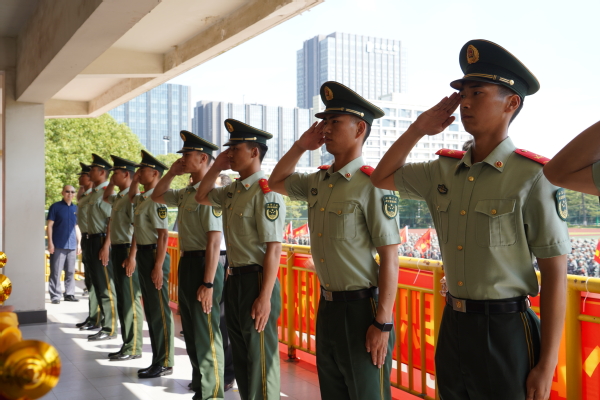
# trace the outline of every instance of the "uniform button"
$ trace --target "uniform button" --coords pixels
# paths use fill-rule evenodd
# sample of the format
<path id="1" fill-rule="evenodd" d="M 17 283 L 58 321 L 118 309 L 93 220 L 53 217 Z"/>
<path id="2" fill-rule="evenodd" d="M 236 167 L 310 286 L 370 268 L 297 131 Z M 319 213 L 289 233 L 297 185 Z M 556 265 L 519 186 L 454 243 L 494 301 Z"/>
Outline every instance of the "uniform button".
<path id="1" fill-rule="evenodd" d="M 232 210 L 231 206 L 229 209 L 230 210 Z"/>
<path id="2" fill-rule="evenodd" d="M 249 184 L 245 184 L 245 186 L 247 189 L 250 185 Z"/>
<path id="3" fill-rule="evenodd" d="M 318 236 L 321 237 L 322 235 L 322 233 L 318 233 Z"/>
<path id="4" fill-rule="evenodd" d="M 329 184 L 328 187 L 331 188 L 333 187 L 333 184 Z"/>
<path id="5" fill-rule="evenodd" d="M 497 210 L 493 209 L 492 208 L 491 213 L 492 215 L 496 215 L 497 214 Z"/>
<path id="6" fill-rule="evenodd" d="M 239 193 L 242 191 L 240 190 L 236 191 Z"/>
<path id="7" fill-rule="evenodd" d="M 326 287 L 329 287 L 331 285 L 327 284 L 326 283 Z"/>
<path id="8" fill-rule="evenodd" d="M 495 164 L 498 168 L 502 168 L 503 167 L 503 163 L 502 161 L 497 161 Z"/>
<path id="9" fill-rule="evenodd" d="M 338 210 L 337 214 L 340 215 L 341 215 L 342 211 L 340 210 Z"/>
<path id="10" fill-rule="evenodd" d="M 463 281 L 458 281 L 458 286 L 462 286 L 461 287 L 464 285 Z"/>
<path id="11" fill-rule="evenodd" d="M 460 213 L 460 215 L 464 215 L 462 216 L 466 215 L 466 211 L 465 210 L 461 210 Z"/>
<path id="12" fill-rule="evenodd" d="M 243 213 L 240 213 L 240 216 L 243 216 Z"/>
<path id="13" fill-rule="evenodd" d="M 346 173 L 345 176 L 346 178 L 350 178 L 351 177 L 351 173 Z"/>
<path id="14" fill-rule="evenodd" d="M 326 209 L 323 208 L 321 208 L 320 211 L 322 212 Z"/>
<path id="15" fill-rule="evenodd" d="M 468 179 L 471 183 L 472 182 L 476 179 L 472 176 L 469 176 Z"/>
<path id="16" fill-rule="evenodd" d="M 457 248 L 460 252 L 463 248 L 463 246 L 459 246 L 461 245 L 457 246 Z"/>
<path id="17" fill-rule="evenodd" d="M 321 258 L 320 261 L 321 262 L 323 263 L 324 261 L 325 260 Z"/>

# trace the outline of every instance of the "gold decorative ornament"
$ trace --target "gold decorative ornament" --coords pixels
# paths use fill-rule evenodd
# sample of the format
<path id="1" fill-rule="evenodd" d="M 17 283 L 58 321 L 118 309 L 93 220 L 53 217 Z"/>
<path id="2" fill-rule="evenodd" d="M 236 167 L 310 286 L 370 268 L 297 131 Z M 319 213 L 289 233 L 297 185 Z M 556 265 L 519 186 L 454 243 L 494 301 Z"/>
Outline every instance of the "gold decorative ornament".
<path id="1" fill-rule="evenodd" d="M 19 324 L 17 314 L 12 312 L 0 312 L 0 332 L 2 332 L 6 329 L 12 327 L 18 327 Z"/>
<path id="2" fill-rule="evenodd" d="M 56 386 L 59 380 L 61 365 L 60 358 L 56 349 L 49 344 L 34 340 L 27 340 L 12 345 L 4 354 L 0 355 L 0 394 L 13 399 L 25 398 L 36 399 L 41 398 Z"/>
<path id="3" fill-rule="evenodd" d="M 4 275 L 0 274 L 0 305 L 1 305 L 10 297 L 12 290 L 12 284 L 9 278 Z"/>
<path id="4" fill-rule="evenodd" d="M 22 334 L 20 330 L 16 326 L 12 326 L 5 329 L 0 333 L 0 354 L 5 352 L 13 345 L 22 341 Z"/>
<path id="5" fill-rule="evenodd" d="M 234 129 L 232 125 L 228 122 L 227 121 L 226 126 L 227 129 L 230 133 L 234 131 Z"/>
<path id="6" fill-rule="evenodd" d="M 7 255 L 3 252 L 0 251 L 0 268 L 2 268 L 6 265 L 7 261 Z"/>
<path id="7" fill-rule="evenodd" d="M 467 49 L 467 60 L 469 64 L 471 64 L 476 63 L 479 59 L 479 53 L 476 47 L 472 45 L 469 45 Z"/>
<path id="8" fill-rule="evenodd" d="M 331 101 L 334 97 L 332 90 L 329 87 L 325 86 L 324 88 L 324 92 L 326 100 Z"/>

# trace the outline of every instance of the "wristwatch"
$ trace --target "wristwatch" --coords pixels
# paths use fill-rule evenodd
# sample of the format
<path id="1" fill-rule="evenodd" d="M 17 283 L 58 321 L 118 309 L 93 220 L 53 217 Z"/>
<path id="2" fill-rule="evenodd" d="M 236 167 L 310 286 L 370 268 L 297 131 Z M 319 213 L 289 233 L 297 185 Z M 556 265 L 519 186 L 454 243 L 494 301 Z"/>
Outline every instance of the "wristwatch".
<path id="1" fill-rule="evenodd" d="M 201 284 L 208 288 L 213 288 L 213 283 L 211 282 L 204 282 Z"/>
<path id="2" fill-rule="evenodd" d="M 373 319 L 372 325 L 379 329 L 383 332 L 389 332 L 393 330 L 393 326 L 394 326 L 393 322 L 389 323 L 384 323 L 382 324 L 377 321 L 375 320 L 377 319 Z"/>

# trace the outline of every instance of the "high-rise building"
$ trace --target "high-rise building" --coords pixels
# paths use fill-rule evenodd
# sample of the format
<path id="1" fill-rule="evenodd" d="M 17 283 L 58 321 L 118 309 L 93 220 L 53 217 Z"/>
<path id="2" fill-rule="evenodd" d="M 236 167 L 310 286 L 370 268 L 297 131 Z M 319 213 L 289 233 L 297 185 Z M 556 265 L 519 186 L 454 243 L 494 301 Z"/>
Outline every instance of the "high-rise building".
<path id="1" fill-rule="evenodd" d="M 413 98 L 405 94 L 393 93 L 381 97 L 380 100 L 369 100 L 374 104 L 384 110 L 386 116 L 374 120 L 370 135 L 363 147 L 363 158 L 365 163 L 375 167 L 394 142 L 401 134 L 405 132 L 421 113 L 429 109 L 431 107 L 418 105 Z M 460 121 L 459 114 L 455 113 L 456 120 L 443 132 L 437 135 L 423 137 L 412 150 L 407 158 L 407 162 L 422 162 L 439 158 L 435 153 L 442 148 L 457 150 L 462 150 L 463 143 L 473 138 L 470 134 L 465 131 Z M 322 147 L 322 164 L 332 164 L 333 156 Z M 321 111 L 326 108 L 316 95 L 313 99 L 316 109 Z"/>
<path id="2" fill-rule="evenodd" d="M 370 99 L 376 99 L 391 93 L 406 93 L 407 89 L 406 64 L 406 51 L 401 41 L 335 32 L 326 36 L 322 34 L 304 42 L 303 48 L 297 51 L 297 106 L 303 108 L 311 108 L 314 95 L 318 95 L 322 83 L 332 80 L 342 83 L 351 88 L 364 97 Z"/>
<path id="3" fill-rule="evenodd" d="M 190 87 L 173 84 L 163 84 L 115 108 L 108 112 L 120 123 L 126 123 L 138 137 L 149 152 L 155 155 L 173 153 L 179 150 L 183 144 L 179 134 L 180 130 L 190 130 L 190 113 L 191 95 Z"/>
<path id="4" fill-rule="evenodd" d="M 236 119 L 257 128 L 273 134 L 273 138 L 267 142 L 269 149 L 263 163 L 263 170 L 269 173 L 277 162 L 291 147 L 296 140 L 311 126 L 311 114 L 309 109 L 272 106 L 256 104 L 237 104 L 213 101 L 199 101 L 193 109 L 192 132 L 216 144 L 221 148 L 228 140 L 229 134 L 224 126 L 224 121 L 228 118 Z M 301 159 L 298 165 L 300 171 L 309 170 L 313 167 L 320 165 L 320 152 L 308 152 Z"/>

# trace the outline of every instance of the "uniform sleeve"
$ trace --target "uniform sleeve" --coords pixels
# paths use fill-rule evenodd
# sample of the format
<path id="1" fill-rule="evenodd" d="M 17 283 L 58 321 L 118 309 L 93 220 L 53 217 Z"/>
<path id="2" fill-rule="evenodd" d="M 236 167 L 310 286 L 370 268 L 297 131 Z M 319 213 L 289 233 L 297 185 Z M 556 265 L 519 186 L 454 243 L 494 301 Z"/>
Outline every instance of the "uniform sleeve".
<path id="1" fill-rule="evenodd" d="M 308 195 L 309 174 L 305 173 L 293 173 L 285 179 L 284 184 L 289 197 L 295 201 L 307 201 Z"/>
<path id="2" fill-rule="evenodd" d="M 51 205 L 49 209 L 48 214 L 47 220 L 55 221 L 56 217 L 56 208 L 53 203 L 53 205 Z"/>
<path id="3" fill-rule="evenodd" d="M 222 219 L 221 217 L 222 213 L 222 209 L 219 207 L 200 205 L 200 211 L 201 221 L 202 227 L 205 232 L 218 231 L 222 231 Z"/>
<path id="4" fill-rule="evenodd" d="M 426 162 L 424 163 L 410 163 L 406 164 L 394 173 L 394 182 L 401 198 L 405 199 L 420 200 L 424 200 L 431 188 L 432 182 L 431 176 L 432 162 Z"/>
<path id="5" fill-rule="evenodd" d="M 169 189 L 168 191 L 164 193 L 163 197 L 165 201 L 166 206 L 169 207 L 178 207 L 179 203 L 179 191 L 176 191 L 172 189 Z"/>
<path id="6" fill-rule="evenodd" d="M 255 216 L 259 240 L 261 243 L 276 242 L 283 242 L 283 237 L 286 214 L 286 206 L 283 198 L 279 193 L 271 192 L 264 194 L 262 192 L 257 195 L 258 197 L 255 203 Z"/>
<path id="7" fill-rule="evenodd" d="M 368 229 L 372 240 L 375 247 L 397 244 L 401 242 L 399 234 L 399 229 L 397 221 L 398 207 L 398 197 L 394 195 L 392 191 L 383 190 L 372 187 L 362 205 Z"/>
<path id="8" fill-rule="evenodd" d="M 117 196 L 118 195 L 114 194 L 108 197 L 106 202 L 110 205 L 112 206 L 114 203 Z"/>
<path id="9" fill-rule="evenodd" d="M 229 190 L 230 185 L 229 185 L 225 187 L 213 188 L 208 194 L 208 199 L 214 207 L 215 206 L 222 206 L 225 193 Z"/>
<path id="10" fill-rule="evenodd" d="M 538 258 L 550 258 L 570 253 L 571 251 L 571 244 L 566 222 L 561 219 L 558 214 L 555 195 L 559 188 L 553 185 L 548 181 L 540 170 L 539 174 L 531 189 L 523 210 L 523 219 L 525 226 L 527 242 L 532 253 Z"/>
<path id="11" fill-rule="evenodd" d="M 597 162 L 592 165 L 592 170 L 593 180 L 595 185 L 598 190 L 600 191 L 600 161 Z"/>
<path id="12" fill-rule="evenodd" d="M 156 229 L 168 229 L 168 211 L 166 206 L 158 203 L 154 203 L 154 207 L 150 207 L 149 210 L 150 215 L 149 216 L 152 226 Z"/>

